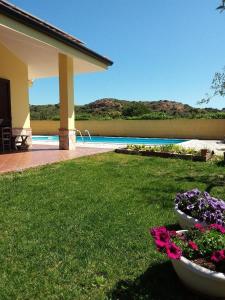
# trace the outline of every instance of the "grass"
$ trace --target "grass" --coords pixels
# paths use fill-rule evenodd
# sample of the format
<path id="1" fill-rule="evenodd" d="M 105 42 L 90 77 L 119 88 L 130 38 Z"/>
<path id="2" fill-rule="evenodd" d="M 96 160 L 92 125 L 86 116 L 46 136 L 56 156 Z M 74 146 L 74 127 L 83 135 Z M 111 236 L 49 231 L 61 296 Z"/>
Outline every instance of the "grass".
<path id="1" fill-rule="evenodd" d="M 0 299 L 149 299 L 153 300 L 168 299 L 201 299 L 185 289 L 177 278 L 169 262 L 155 250 L 148 232 L 149 227 L 160 225 L 175 226 L 176 221 L 173 211 L 173 200 L 176 192 L 196 187 L 209 191 L 215 196 L 224 197 L 224 168 L 214 163 L 195 163 L 187 161 L 132 156 L 109 153 L 53 165 L 34 170 L 0 176 Z"/>

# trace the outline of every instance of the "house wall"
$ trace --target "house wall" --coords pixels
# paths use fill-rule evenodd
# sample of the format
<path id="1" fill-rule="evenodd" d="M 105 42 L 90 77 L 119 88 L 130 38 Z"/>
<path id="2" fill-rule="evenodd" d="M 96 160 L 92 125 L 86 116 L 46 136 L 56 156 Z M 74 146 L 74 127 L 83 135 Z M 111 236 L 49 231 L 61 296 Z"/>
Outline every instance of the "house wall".
<path id="1" fill-rule="evenodd" d="M 181 119 L 175 120 L 118 120 L 96 121 L 95 120 L 89 121 L 76 121 L 75 127 L 83 132 L 87 128 L 92 135 L 109 136 L 126 136 L 149 137 L 176 138 L 209 139 L 224 139 L 225 135 L 225 120 Z M 59 121 L 31 121 L 32 130 L 34 135 L 53 135 L 58 134 L 58 129 L 60 126 Z"/>
<path id="2" fill-rule="evenodd" d="M 0 78 L 6 79 L 10 80 L 11 107 L 12 123 L 12 127 L 17 129 L 26 128 L 30 128 L 29 100 L 28 81 L 28 70 L 27 66 L 21 61 L 4 46 L 0 42 L 0 57 L 1 61 L 0 66 Z"/>

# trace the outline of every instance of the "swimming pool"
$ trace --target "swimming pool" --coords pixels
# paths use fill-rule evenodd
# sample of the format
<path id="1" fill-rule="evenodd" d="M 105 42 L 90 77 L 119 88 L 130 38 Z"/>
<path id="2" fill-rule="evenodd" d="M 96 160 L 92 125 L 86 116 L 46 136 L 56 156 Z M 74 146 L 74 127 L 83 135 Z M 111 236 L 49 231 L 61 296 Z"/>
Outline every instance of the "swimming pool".
<path id="1" fill-rule="evenodd" d="M 181 143 L 186 141 L 188 140 L 182 139 L 175 139 L 155 138 L 149 138 L 129 137 L 114 137 L 96 136 L 92 136 L 90 141 L 90 138 L 86 136 L 82 138 L 79 136 L 77 136 L 77 142 L 83 142 L 100 143 L 100 144 L 104 143 L 115 144 L 138 144 L 153 145 L 172 144 L 176 144 Z M 35 136 L 35 134 L 32 138 L 34 142 L 40 142 L 38 143 L 45 142 L 58 142 L 59 140 L 58 136 L 54 135 L 55 136 Z"/>

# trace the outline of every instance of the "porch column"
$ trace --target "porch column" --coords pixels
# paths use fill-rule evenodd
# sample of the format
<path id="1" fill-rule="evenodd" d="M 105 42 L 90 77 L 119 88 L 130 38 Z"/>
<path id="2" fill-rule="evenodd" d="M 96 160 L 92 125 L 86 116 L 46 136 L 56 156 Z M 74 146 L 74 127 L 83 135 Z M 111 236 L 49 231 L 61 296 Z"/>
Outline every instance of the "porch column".
<path id="1" fill-rule="evenodd" d="M 76 142 L 75 138 L 74 117 L 74 94 L 73 71 L 73 59 L 65 54 L 59 53 L 58 62 L 59 60 L 59 84 L 60 106 L 60 118 L 59 141 L 59 149 L 66 150 L 70 150 L 75 149 L 75 142 Z"/>
<path id="2" fill-rule="evenodd" d="M 11 107 L 12 129 L 12 136 L 16 138 L 17 137 L 23 135 L 28 136 L 24 145 L 27 149 L 32 147 L 32 130 L 30 126 L 30 117 L 29 98 L 28 75 L 27 66 L 20 69 L 20 73 L 17 74 L 15 78 L 11 77 Z M 15 68 L 15 73 L 17 71 Z"/>

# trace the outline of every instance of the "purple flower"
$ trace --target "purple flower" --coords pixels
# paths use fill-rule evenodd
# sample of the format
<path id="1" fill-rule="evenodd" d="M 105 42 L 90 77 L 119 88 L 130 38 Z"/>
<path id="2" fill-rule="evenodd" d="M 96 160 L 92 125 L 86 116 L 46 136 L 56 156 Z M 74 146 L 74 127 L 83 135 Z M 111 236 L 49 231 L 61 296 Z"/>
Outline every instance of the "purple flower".
<path id="1" fill-rule="evenodd" d="M 218 199 L 212 198 L 211 199 L 210 198 L 208 202 L 212 209 L 213 208 L 215 210 L 220 209 L 220 206 L 218 201 L 216 200 Z"/>
<path id="2" fill-rule="evenodd" d="M 205 211 L 202 216 L 203 220 L 207 223 L 211 223 L 210 222 L 212 218 L 211 217 L 212 215 L 210 211 Z"/>
<path id="3" fill-rule="evenodd" d="M 220 210 L 225 211 L 225 202 L 221 200 L 218 200 L 218 206 Z"/>
<path id="4" fill-rule="evenodd" d="M 204 199 L 200 199 L 198 205 L 199 210 L 203 210 L 206 206 L 207 205 L 207 201 Z"/>
<path id="5" fill-rule="evenodd" d="M 191 205 L 187 205 L 187 209 L 189 210 L 193 210 L 195 207 L 195 205 L 193 204 L 189 204 Z"/>
<path id="6" fill-rule="evenodd" d="M 221 219 L 217 219 L 216 222 L 217 224 L 223 226 L 224 228 L 225 224 L 224 221 Z"/>
<path id="7" fill-rule="evenodd" d="M 201 191 L 196 188 L 194 189 L 193 189 L 187 192 L 187 193 L 191 194 L 195 196 L 199 196 L 201 193 Z"/>
<path id="8" fill-rule="evenodd" d="M 201 193 L 198 189 L 194 189 L 183 193 L 177 194 L 175 201 L 177 207 L 182 211 L 188 215 L 198 219 L 202 222 L 209 224 L 215 223 L 220 225 L 225 226 L 225 202 L 220 199 L 210 196 L 210 194 L 206 192 Z"/>
<path id="9" fill-rule="evenodd" d="M 177 205 L 182 199 L 182 195 L 183 194 L 179 193 L 176 195 L 175 202 Z"/>
<path id="10" fill-rule="evenodd" d="M 211 197 L 209 193 L 207 192 L 203 192 L 203 196 L 206 198 L 209 197 L 210 198 Z"/>

